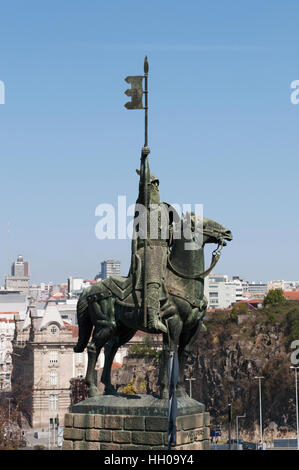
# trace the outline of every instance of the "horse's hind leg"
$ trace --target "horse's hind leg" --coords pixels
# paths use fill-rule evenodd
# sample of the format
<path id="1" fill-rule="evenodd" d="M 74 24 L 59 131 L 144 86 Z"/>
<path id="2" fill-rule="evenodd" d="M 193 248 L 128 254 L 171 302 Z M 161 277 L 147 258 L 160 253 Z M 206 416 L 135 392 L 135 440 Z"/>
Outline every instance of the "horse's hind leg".
<path id="1" fill-rule="evenodd" d="M 88 363 L 85 381 L 87 388 L 88 397 L 91 397 L 99 395 L 99 392 L 96 385 L 95 384 L 95 380 L 94 373 L 97 360 L 100 353 L 101 347 L 97 346 L 93 341 L 88 345 L 87 349 L 88 355 Z"/>
<path id="2" fill-rule="evenodd" d="M 119 347 L 128 342 L 134 335 L 137 331 L 122 326 L 123 329 L 120 334 L 120 335 L 113 337 L 110 341 L 106 343 L 105 348 L 105 359 L 104 366 L 101 378 L 101 382 L 105 385 L 104 395 L 117 395 L 117 392 L 115 388 L 111 383 L 111 370 L 113 361 Z"/>
<path id="3" fill-rule="evenodd" d="M 74 348 L 74 352 L 78 353 L 83 352 L 87 345 L 90 338 L 93 327 L 92 320 L 91 322 L 90 316 L 89 307 L 86 300 L 85 301 L 85 297 L 82 293 L 77 305 L 77 316 L 78 320 L 79 334 L 77 343 Z"/>

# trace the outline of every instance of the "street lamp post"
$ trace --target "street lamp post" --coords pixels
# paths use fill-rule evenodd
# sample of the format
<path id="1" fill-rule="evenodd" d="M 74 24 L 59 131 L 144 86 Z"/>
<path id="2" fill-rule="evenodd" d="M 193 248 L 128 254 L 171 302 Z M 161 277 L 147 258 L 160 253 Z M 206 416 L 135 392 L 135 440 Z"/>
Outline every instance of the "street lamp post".
<path id="1" fill-rule="evenodd" d="M 189 381 L 189 395 L 191 399 L 192 397 L 192 381 L 197 379 L 194 378 L 188 378 L 184 380 Z"/>
<path id="2" fill-rule="evenodd" d="M 299 450 L 299 424 L 298 407 L 298 392 L 297 375 L 297 369 L 299 369 L 299 366 L 291 366 L 290 368 L 295 370 L 295 381 L 296 399 L 296 419 L 297 437 L 297 450 Z"/>
<path id="3" fill-rule="evenodd" d="M 262 445 L 263 439 L 263 435 L 262 418 L 262 407 L 261 390 L 261 380 L 265 378 L 262 376 L 257 376 L 253 378 L 260 380 L 259 381 L 259 401 L 260 419 L 260 440 Z"/>
<path id="4" fill-rule="evenodd" d="M 241 418 L 245 418 L 246 416 L 246 414 L 238 416 L 236 418 L 236 435 L 237 447 L 237 451 L 238 449 L 239 440 L 238 429 L 238 419 Z"/>

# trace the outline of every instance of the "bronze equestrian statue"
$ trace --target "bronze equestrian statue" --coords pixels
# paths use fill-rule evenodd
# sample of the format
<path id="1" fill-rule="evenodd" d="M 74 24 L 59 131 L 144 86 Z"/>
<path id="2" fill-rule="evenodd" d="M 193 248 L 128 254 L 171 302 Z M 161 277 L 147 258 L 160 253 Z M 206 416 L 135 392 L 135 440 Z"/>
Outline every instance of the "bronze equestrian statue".
<path id="1" fill-rule="evenodd" d="M 181 219 L 173 207 L 168 204 L 159 202 L 159 180 L 150 173 L 147 158 L 150 149 L 143 147 L 141 158 L 139 194 L 137 199 L 132 244 L 132 260 L 128 277 L 112 276 L 84 290 L 79 299 L 77 306 L 79 333 L 78 342 L 73 351 L 82 352 L 87 346 L 88 354 L 88 366 L 85 380 L 89 397 L 100 394 L 94 383 L 94 371 L 101 348 L 105 346 L 105 362 L 101 380 L 105 387 L 104 393 L 109 395 L 118 393 L 111 383 L 111 367 L 118 348 L 129 341 L 139 329 L 150 334 L 163 332 L 163 357 L 161 374 L 161 398 L 168 398 L 168 377 L 167 366 L 171 347 L 178 347 L 179 375 L 177 389 L 177 396 L 185 395 L 184 376 L 184 366 L 191 347 L 203 325 L 207 302 L 204 296 L 204 278 L 214 267 L 220 256 L 220 251 L 232 237 L 230 230 L 209 219 L 197 217 L 193 214 L 187 214 Z M 219 246 L 214 250 L 210 269 L 204 270 L 204 246 L 208 243 L 215 243 Z M 144 204 L 144 184 L 148 187 L 150 205 L 154 206 L 153 212 L 146 209 L 141 215 Z M 145 246 L 147 253 L 147 263 L 144 262 Z M 149 223 L 145 224 L 141 223 L 146 218 Z M 150 238 L 150 228 L 153 232 Z M 144 306 L 146 298 L 146 313 Z"/>

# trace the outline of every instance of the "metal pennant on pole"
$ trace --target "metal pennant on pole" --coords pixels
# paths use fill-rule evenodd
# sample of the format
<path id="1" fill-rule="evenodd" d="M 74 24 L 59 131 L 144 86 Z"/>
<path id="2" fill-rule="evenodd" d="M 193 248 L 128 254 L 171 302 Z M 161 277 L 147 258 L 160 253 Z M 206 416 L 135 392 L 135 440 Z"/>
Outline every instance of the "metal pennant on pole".
<path id="1" fill-rule="evenodd" d="M 177 404 L 176 389 L 178 378 L 178 373 L 179 369 L 177 353 L 175 347 L 170 353 L 169 361 L 168 366 L 169 388 L 168 411 L 168 430 L 167 434 L 168 442 L 168 450 L 170 450 L 172 445 L 176 445 L 176 428 L 177 408 Z"/>

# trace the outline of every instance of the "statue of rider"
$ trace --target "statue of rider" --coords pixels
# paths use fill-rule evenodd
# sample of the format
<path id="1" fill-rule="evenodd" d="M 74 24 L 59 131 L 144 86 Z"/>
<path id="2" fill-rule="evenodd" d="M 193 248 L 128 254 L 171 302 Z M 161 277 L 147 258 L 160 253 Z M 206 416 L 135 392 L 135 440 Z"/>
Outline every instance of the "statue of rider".
<path id="1" fill-rule="evenodd" d="M 180 219 L 175 209 L 167 203 L 160 201 L 159 190 L 159 179 L 149 171 L 148 157 L 150 151 L 149 147 L 142 147 L 140 171 L 136 170 L 140 176 L 138 197 L 136 202 L 134 220 L 134 231 L 132 243 L 132 251 L 131 272 L 133 276 L 133 286 L 136 290 L 144 288 L 144 283 L 146 285 L 147 325 L 145 325 L 151 333 L 167 333 L 167 329 L 160 316 L 160 294 L 166 272 L 167 258 L 172 243 L 174 223 Z M 146 253 L 146 262 L 144 271 L 144 255 L 145 243 L 147 244 Z M 136 276 L 136 272 L 139 258 L 140 274 L 142 275 Z M 146 188 L 147 190 L 147 201 L 145 200 Z"/>

